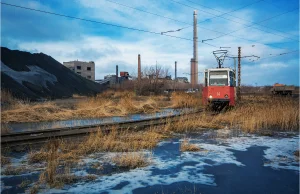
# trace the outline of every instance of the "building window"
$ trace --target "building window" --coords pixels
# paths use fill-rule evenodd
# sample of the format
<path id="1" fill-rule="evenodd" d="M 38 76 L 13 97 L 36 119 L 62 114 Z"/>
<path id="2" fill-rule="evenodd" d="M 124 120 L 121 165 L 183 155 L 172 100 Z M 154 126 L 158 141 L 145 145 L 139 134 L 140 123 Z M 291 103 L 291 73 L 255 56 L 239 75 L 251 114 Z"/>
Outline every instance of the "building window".
<path id="1" fill-rule="evenodd" d="M 80 70 L 81 70 L 81 66 L 77 66 L 77 69 Z"/>
<path id="2" fill-rule="evenodd" d="M 90 71 L 91 71 L 91 67 L 87 67 L 87 70 Z"/>
<path id="3" fill-rule="evenodd" d="M 88 79 L 91 79 L 91 76 L 87 76 Z"/>
<path id="4" fill-rule="evenodd" d="M 81 72 L 77 72 L 77 74 L 81 74 Z"/>

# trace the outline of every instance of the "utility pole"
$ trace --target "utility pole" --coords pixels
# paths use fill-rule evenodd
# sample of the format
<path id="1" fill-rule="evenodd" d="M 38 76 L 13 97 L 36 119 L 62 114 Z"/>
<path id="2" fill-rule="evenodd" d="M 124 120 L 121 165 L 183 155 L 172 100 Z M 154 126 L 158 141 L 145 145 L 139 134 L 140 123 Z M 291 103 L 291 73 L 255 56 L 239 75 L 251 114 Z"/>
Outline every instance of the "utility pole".
<path id="1" fill-rule="evenodd" d="M 241 99 L 241 93 L 240 89 L 241 85 L 241 47 L 238 47 L 238 83 L 237 94 L 237 98 L 239 102 Z"/>
<path id="2" fill-rule="evenodd" d="M 174 91 L 176 91 L 177 83 L 176 85 L 177 81 L 177 61 L 175 61 L 175 75 L 174 84 L 174 88 L 173 86 Z"/>
<path id="3" fill-rule="evenodd" d="M 141 58 L 139 53 L 138 55 L 138 82 L 142 81 L 141 80 Z"/>
<path id="4" fill-rule="evenodd" d="M 141 92 L 141 58 L 139 53 L 138 55 L 138 81 L 136 85 L 137 87 L 137 88 L 136 92 L 139 96 Z"/>
<path id="5" fill-rule="evenodd" d="M 194 89 L 198 83 L 198 44 L 197 27 L 197 14 L 196 10 L 194 10 L 193 19 L 193 58 L 191 60 L 191 77 L 190 75 L 191 81 L 192 89 Z"/>

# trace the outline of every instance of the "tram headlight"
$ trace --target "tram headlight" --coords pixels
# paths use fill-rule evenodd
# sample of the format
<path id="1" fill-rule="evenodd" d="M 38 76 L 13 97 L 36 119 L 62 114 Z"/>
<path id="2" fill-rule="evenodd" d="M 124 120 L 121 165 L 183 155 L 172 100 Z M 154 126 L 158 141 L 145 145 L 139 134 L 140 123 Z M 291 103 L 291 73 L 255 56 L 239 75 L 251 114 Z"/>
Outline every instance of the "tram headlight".
<path id="1" fill-rule="evenodd" d="M 213 98 L 212 95 L 209 95 L 209 98 L 212 99 Z"/>

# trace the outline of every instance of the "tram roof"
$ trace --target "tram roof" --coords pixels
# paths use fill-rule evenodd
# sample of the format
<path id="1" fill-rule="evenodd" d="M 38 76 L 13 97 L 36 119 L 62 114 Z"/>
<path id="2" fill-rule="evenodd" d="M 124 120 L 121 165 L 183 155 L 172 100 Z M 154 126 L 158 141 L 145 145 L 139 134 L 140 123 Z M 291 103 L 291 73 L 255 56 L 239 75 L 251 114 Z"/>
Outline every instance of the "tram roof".
<path id="1" fill-rule="evenodd" d="M 210 69 L 205 69 L 205 71 L 225 71 L 223 70 L 228 71 L 235 71 L 231 68 L 208 68 Z"/>

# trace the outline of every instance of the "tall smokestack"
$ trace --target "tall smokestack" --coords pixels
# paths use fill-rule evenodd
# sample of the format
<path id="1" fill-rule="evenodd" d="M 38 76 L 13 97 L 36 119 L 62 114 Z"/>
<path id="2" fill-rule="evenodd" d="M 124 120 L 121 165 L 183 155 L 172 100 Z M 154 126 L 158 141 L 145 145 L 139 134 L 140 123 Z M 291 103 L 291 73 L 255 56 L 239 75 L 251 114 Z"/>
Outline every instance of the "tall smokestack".
<path id="1" fill-rule="evenodd" d="M 116 83 L 118 83 L 118 65 L 116 65 Z"/>
<path id="2" fill-rule="evenodd" d="M 191 80 L 192 88 L 195 88 L 198 83 L 198 44 L 197 27 L 197 14 L 196 10 L 194 10 L 193 19 L 194 24 L 193 29 L 193 58 L 191 60 Z"/>
<path id="3" fill-rule="evenodd" d="M 193 32 L 194 30 L 193 44 L 194 48 L 193 57 L 196 63 L 197 61 L 198 63 L 198 43 L 197 28 L 197 13 L 195 9 L 194 11 L 194 28 Z"/>
<path id="4" fill-rule="evenodd" d="M 140 54 L 138 54 L 138 81 L 141 81 L 141 61 Z"/>
<path id="5" fill-rule="evenodd" d="M 177 78 L 177 61 L 175 61 L 175 81 Z"/>

